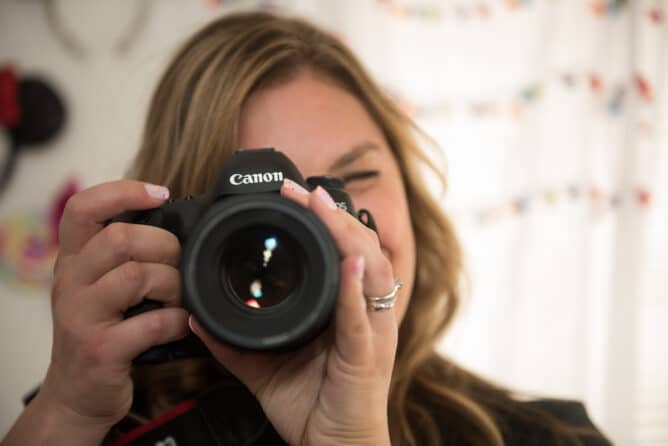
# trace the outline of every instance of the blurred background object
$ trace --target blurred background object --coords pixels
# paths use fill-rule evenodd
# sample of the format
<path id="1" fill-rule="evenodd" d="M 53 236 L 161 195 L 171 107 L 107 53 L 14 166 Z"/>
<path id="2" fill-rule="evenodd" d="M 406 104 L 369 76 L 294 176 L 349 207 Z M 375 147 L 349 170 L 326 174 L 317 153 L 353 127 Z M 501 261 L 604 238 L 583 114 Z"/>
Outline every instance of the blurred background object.
<path id="1" fill-rule="evenodd" d="M 0 127 L 4 128 L 9 134 L 9 149 L 0 171 L 0 198 L 12 177 L 21 150 L 47 148 L 63 129 L 66 118 L 66 111 L 63 101 L 48 82 L 39 77 L 22 75 L 19 77 L 12 66 L 0 67 Z"/>
<path id="2" fill-rule="evenodd" d="M 122 177 L 138 143 L 148 98 L 164 65 L 182 40 L 211 19 L 234 10 L 259 8 L 302 15 L 333 31 L 351 46 L 396 101 L 433 137 L 437 145 L 426 143 L 435 160 L 447 159 L 448 192 L 442 203 L 457 224 L 467 256 L 469 300 L 442 344 L 442 351 L 483 375 L 517 389 L 542 395 L 584 400 L 594 421 L 619 445 L 668 445 L 668 198 L 668 29 L 666 0 L 339 0 L 236 0 L 160 0 L 133 2 L 66 0 L 4 0 L 0 2 L 0 66 L 9 63 L 27 73 L 42 73 L 56 84 L 68 104 L 67 131 L 49 145 L 54 149 L 24 153 L 0 202 L 0 352 L 3 362 L 0 389 L 0 435 L 4 434 L 21 409 L 20 397 L 40 380 L 48 364 L 50 347 L 49 274 L 55 254 L 54 223 L 65 199 L 81 187 Z M 0 150 L 11 153 L 11 138 L 0 133 Z"/>

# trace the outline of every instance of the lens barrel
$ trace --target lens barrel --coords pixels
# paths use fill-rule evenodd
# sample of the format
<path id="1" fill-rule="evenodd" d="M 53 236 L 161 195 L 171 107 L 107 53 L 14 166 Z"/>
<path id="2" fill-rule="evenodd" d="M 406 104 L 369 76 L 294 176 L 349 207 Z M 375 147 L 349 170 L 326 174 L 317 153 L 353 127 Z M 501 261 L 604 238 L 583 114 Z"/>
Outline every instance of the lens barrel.
<path id="1" fill-rule="evenodd" d="M 325 327 L 330 319 L 338 294 L 340 261 L 335 242 L 322 222 L 309 210 L 275 193 L 261 193 L 228 197 L 212 205 L 200 219 L 184 247 L 181 263 L 185 305 L 209 333 L 221 341 L 242 348 L 256 350 L 287 350 L 297 348 L 317 336 Z"/>

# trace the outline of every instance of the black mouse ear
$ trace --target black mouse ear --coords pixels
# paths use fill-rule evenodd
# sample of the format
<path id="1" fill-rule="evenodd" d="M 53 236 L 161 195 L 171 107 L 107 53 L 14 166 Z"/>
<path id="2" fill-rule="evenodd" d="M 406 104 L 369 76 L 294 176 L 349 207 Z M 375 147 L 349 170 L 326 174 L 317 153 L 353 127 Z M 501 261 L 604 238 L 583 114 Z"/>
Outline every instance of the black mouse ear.
<path id="1" fill-rule="evenodd" d="M 27 77 L 20 80 L 11 67 L 0 68 L 0 125 L 8 129 L 10 144 L 9 152 L 0 169 L 0 195 L 3 193 L 13 174 L 19 152 L 50 141 L 59 133 L 64 126 L 66 115 L 63 101 L 45 81 L 37 77 Z"/>
<path id="2" fill-rule="evenodd" d="M 46 81 L 35 77 L 26 77 L 19 82 L 18 95 L 18 104 L 20 112 L 18 123 L 10 129 L 11 139 L 14 147 L 21 147 L 46 143 L 55 137 L 64 126 L 66 115 L 65 107 L 62 100 L 52 87 L 48 85 Z"/>
<path id="3" fill-rule="evenodd" d="M 59 133 L 64 126 L 66 118 L 66 111 L 63 101 L 47 82 L 37 77 L 27 77 L 20 80 L 11 67 L 0 68 L 0 125 L 7 129 L 10 142 L 10 149 L 0 169 L 0 195 L 3 193 L 13 173 L 17 160 L 19 152 L 50 141 Z"/>

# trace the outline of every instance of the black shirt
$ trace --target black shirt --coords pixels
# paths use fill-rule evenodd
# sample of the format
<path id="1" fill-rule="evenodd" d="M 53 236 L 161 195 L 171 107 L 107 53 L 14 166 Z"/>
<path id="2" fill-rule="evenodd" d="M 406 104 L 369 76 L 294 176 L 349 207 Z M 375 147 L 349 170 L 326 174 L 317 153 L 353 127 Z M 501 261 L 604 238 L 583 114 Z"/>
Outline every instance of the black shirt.
<path id="1" fill-rule="evenodd" d="M 127 419 L 116 426 L 116 433 L 130 430 L 130 434 L 111 440 L 112 435 L 105 444 L 116 446 L 152 446 L 159 444 L 185 446 L 190 444 L 200 446 L 262 446 L 286 444 L 276 432 L 264 414 L 259 404 L 248 390 L 240 384 L 226 382 L 215 387 L 190 403 L 167 413 L 153 423 L 153 429 L 146 429 L 147 426 L 134 426 L 134 433 L 139 435 L 132 436 L 133 427 Z M 528 419 L 507 414 L 496 416 L 507 446 L 547 446 L 557 444 L 552 432 L 540 424 Z M 574 427 L 589 428 L 594 432 L 599 432 L 589 418 L 583 405 L 579 402 L 553 399 L 543 399 L 519 403 L 551 415 L 562 422 Z M 583 435 L 578 437 L 584 446 L 602 446 L 612 444 L 602 436 Z M 455 432 L 450 431 L 444 426 L 442 430 L 443 445 L 459 445 L 464 444 Z"/>

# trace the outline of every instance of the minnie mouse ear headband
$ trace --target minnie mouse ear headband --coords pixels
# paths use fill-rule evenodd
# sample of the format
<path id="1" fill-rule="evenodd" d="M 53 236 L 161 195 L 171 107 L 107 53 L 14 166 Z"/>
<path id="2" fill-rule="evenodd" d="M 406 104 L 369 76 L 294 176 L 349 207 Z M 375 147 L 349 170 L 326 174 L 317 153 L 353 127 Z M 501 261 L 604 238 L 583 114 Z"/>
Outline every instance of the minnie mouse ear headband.
<path id="1" fill-rule="evenodd" d="M 6 129 L 9 135 L 10 145 L 9 152 L 0 171 L 0 195 L 3 193 L 13 173 L 17 158 L 21 150 L 44 147 L 45 143 L 52 141 L 62 129 L 66 120 L 66 111 L 63 101 L 46 81 L 35 76 L 18 77 L 15 71 L 10 66 L 0 67 L 0 127 Z"/>

